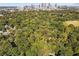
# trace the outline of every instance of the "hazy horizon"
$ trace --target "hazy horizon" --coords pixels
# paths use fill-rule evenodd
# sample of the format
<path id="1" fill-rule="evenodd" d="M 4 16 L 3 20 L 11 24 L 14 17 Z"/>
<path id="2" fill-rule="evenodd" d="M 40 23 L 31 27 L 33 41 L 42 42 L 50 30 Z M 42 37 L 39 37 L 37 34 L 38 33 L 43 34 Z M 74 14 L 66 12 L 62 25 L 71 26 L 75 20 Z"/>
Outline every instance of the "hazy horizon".
<path id="1" fill-rule="evenodd" d="M 0 6 L 24 6 L 32 4 L 36 5 L 37 4 L 41 4 L 39 3 L 0 3 Z M 77 3 L 50 3 L 53 5 L 58 4 L 56 5 L 60 5 L 73 6 L 79 6 L 79 4 Z"/>

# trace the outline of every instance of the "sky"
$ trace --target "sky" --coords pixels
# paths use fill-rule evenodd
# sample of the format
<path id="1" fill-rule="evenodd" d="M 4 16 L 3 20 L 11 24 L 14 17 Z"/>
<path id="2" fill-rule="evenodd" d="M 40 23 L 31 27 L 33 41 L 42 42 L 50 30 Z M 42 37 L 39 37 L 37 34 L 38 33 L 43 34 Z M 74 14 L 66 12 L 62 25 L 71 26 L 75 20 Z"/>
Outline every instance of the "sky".
<path id="1" fill-rule="evenodd" d="M 78 3 L 79 1 L 79 0 L 0 0 L 0 3 L 35 3 L 39 2 L 39 3 L 43 2 L 50 3 L 48 2 L 53 3 L 57 3 L 55 2 L 60 3 Z"/>
<path id="2" fill-rule="evenodd" d="M 28 3 L 59 3 L 59 5 L 66 5 L 70 6 L 75 5 L 79 5 L 78 1 L 79 3 L 79 0 L 0 0 L 0 6 L 24 6 Z"/>
<path id="3" fill-rule="evenodd" d="M 0 3 L 0 6 L 23 6 L 30 5 L 29 3 Z M 61 5 L 74 6 L 79 6 L 79 4 L 71 3 L 57 3 L 57 5 Z M 31 4 L 36 5 L 36 3 L 31 3 Z M 55 5 L 55 3 L 52 3 L 52 5 Z M 38 2 L 37 4 L 39 4 Z"/>

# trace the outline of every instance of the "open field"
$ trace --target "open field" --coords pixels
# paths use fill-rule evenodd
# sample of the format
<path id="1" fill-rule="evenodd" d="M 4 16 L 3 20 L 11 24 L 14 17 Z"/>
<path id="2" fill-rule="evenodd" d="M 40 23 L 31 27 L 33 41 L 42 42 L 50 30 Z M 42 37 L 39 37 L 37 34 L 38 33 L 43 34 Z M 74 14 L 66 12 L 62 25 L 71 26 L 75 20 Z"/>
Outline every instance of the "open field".
<path id="1" fill-rule="evenodd" d="M 71 24 L 75 26 L 76 27 L 78 27 L 79 25 L 79 21 L 66 21 L 65 20 L 64 25 L 67 26 Z"/>

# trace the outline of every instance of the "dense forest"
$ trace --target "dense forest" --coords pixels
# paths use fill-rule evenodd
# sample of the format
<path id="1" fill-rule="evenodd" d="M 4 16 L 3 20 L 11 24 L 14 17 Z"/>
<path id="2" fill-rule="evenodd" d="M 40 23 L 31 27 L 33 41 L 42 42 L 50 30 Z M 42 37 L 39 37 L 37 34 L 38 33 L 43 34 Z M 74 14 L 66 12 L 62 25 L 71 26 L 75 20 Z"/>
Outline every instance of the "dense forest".
<path id="1" fill-rule="evenodd" d="M 2 16 L 0 16 L 0 55 L 3 56 L 78 56 L 79 54 L 79 12 L 72 10 L 56 10 L 46 11 L 41 10 L 37 11 L 33 10 L 28 10 L 30 11 L 18 11 L 12 12 L 6 11 L 8 12 L 4 11 L 0 11 L 0 14 L 2 14 Z"/>

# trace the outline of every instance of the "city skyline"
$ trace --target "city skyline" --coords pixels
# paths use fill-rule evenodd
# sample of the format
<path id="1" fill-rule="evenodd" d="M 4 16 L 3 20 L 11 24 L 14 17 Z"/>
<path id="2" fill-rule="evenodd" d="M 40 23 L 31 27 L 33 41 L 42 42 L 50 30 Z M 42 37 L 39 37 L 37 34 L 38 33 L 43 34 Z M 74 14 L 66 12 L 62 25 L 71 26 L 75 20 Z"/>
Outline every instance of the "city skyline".
<path id="1" fill-rule="evenodd" d="M 34 5 L 38 5 L 42 3 L 0 3 L 0 6 L 24 6 L 33 4 Z M 60 6 L 79 6 L 79 4 L 77 3 L 49 3 L 53 6 L 56 4 Z"/>

